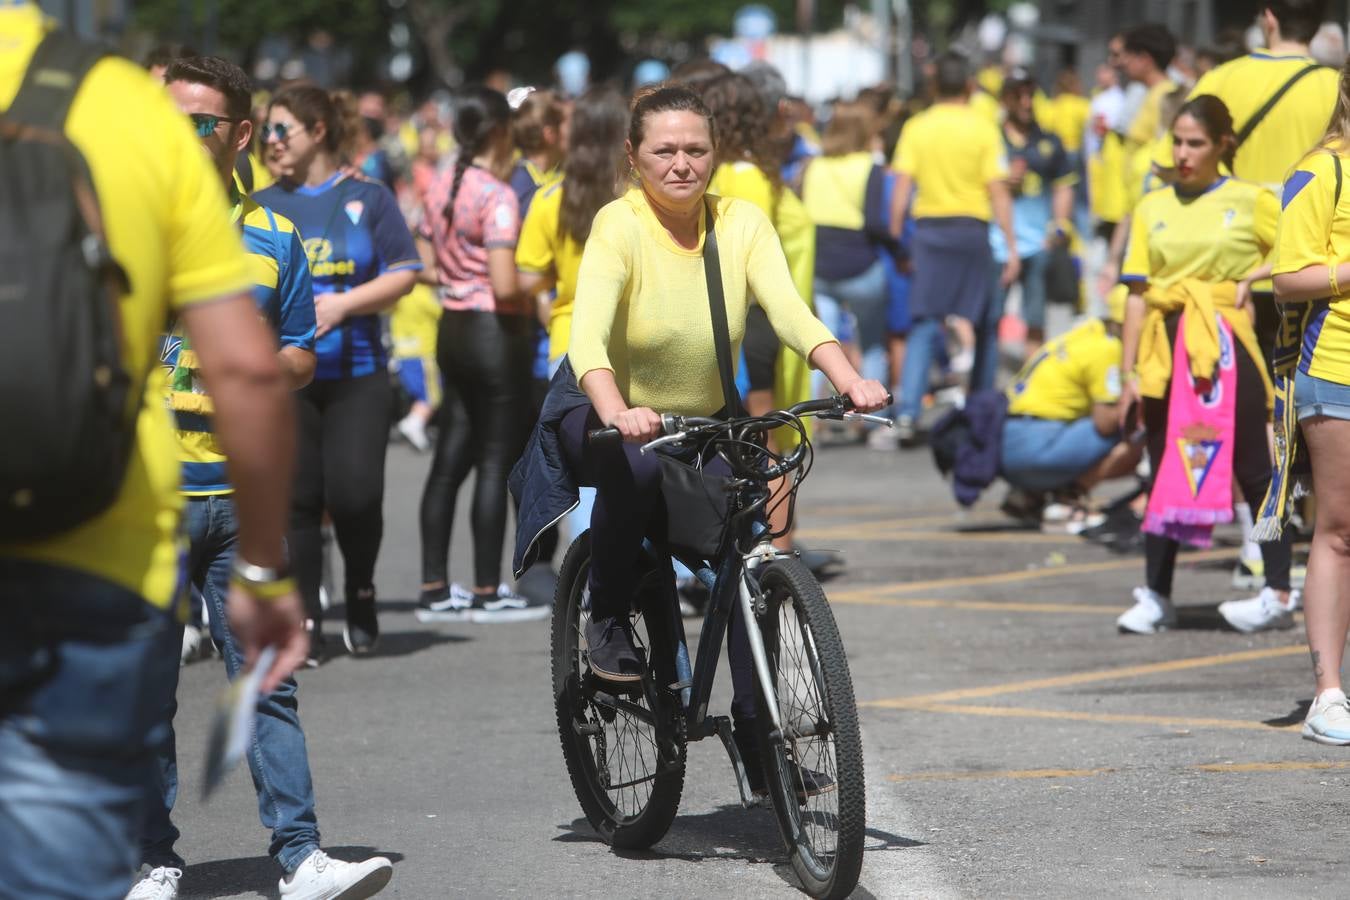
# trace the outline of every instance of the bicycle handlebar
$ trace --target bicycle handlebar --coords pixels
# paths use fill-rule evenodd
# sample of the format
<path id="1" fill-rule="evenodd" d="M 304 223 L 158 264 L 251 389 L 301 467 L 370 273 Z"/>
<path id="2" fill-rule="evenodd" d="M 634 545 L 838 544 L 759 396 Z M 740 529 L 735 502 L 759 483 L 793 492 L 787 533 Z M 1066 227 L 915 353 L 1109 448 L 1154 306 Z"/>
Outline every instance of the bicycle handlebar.
<path id="1" fill-rule="evenodd" d="M 830 418 L 859 418 L 889 427 L 894 423 L 887 418 L 853 412 L 853 403 L 849 397 L 843 395 L 824 399 L 804 401 L 784 410 L 773 411 L 763 416 L 724 420 L 702 417 L 690 417 L 667 414 L 661 416 L 663 436 L 643 445 L 642 452 L 647 452 L 665 444 L 680 442 L 707 430 L 741 428 L 755 432 L 768 431 L 783 424 L 786 417 L 799 419 L 810 416 Z M 801 462 L 805 454 L 805 443 L 798 445 L 783 462 L 758 473 L 759 477 L 772 481 L 795 469 Z M 622 434 L 615 426 L 588 431 L 587 441 L 599 447 L 615 447 L 622 441 Z M 893 398 L 888 393 L 887 404 L 893 403 Z"/>

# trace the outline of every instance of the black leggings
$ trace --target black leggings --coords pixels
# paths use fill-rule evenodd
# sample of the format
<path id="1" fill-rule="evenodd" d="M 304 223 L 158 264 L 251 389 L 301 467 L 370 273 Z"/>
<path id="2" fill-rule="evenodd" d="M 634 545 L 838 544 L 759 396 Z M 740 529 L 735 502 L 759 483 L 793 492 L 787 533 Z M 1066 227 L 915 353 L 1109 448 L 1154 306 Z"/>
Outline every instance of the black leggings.
<path id="1" fill-rule="evenodd" d="M 298 444 L 290 536 L 292 562 L 308 617 L 319 623 L 322 617 L 319 596 L 322 568 L 321 521 L 327 509 L 344 562 L 346 594 L 371 587 L 382 536 L 385 459 L 393 399 L 389 375 L 379 372 L 362 377 L 314 382 L 297 393 Z"/>
<path id="2" fill-rule="evenodd" d="M 420 505 L 423 583 L 432 584 L 448 581 L 448 556 L 458 490 L 471 471 L 476 473 L 471 515 L 474 543 L 474 575 L 476 587 L 498 584 L 507 514 L 507 477 L 524 449 L 530 427 L 534 334 L 529 317 L 476 311 L 445 311 L 439 325 L 437 360 L 444 379 L 442 419 L 433 461 Z"/>
<path id="3" fill-rule="evenodd" d="M 1270 415 L 1266 407 L 1266 395 L 1257 362 L 1252 359 L 1243 345 L 1236 341 L 1237 377 L 1233 470 L 1234 477 L 1246 500 L 1254 512 L 1260 509 L 1270 483 L 1271 461 L 1267 430 Z M 1179 545 L 1176 541 L 1154 534 L 1145 534 L 1147 584 L 1149 588 L 1164 596 L 1170 597 Z M 1290 589 L 1291 538 L 1289 529 L 1285 529 L 1284 535 L 1278 542 L 1261 544 L 1266 585 L 1280 592 Z M 1168 399 L 1144 398 L 1143 407 L 1149 455 L 1155 474 L 1160 466 L 1166 446 Z M 1169 341 L 1175 342 L 1177 317 L 1169 317 L 1168 324 Z"/>

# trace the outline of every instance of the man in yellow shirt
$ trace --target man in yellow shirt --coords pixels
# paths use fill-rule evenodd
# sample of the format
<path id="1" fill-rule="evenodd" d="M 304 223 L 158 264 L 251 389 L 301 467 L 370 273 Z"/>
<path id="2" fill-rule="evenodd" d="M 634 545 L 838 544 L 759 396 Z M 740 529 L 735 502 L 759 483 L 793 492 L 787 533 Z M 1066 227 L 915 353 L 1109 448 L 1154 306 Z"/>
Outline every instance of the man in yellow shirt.
<path id="1" fill-rule="evenodd" d="M 228 604 L 242 652 L 251 660 L 268 644 L 279 650 L 262 688 L 269 692 L 305 655 L 299 601 L 284 573 L 283 545 L 291 477 L 293 428 L 289 391 L 275 357 L 274 341 L 255 311 L 243 245 L 229 218 L 223 190 L 185 119 L 156 82 L 129 61 L 107 58 L 95 62 L 85 78 L 55 64 L 63 47 L 35 3 L 6 0 L 0 4 L 0 108 L 10 109 L 22 84 L 39 83 L 59 97 L 49 115 L 88 162 L 111 255 L 126 272 L 131 290 L 120 297 L 120 353 L 126 369 L 145 384 L 137 414 L 135 444 L 119 493 L 110 507 L 68 531 L 45 538 L 0 544 L 0 818 L 0 897 L 122 898 L 135 863 L 144 779 L 156 738 L 163 666 L 178 666 L 177 654 L 163 654 L 163 639 L 182 586 L 177 447 L 163 398 L 166 384 L 157 354 L 160 333 L 171 312 L 182 321 L 211 383 L 217 432 L 230 458 L 239 519 L 238 562 Z M 23 334 L 5 334 L 4 342 L 25 341 Z"/>
<path id="2" fill-rule="evenodd" d="M 891 166 L 898 172 L 891 211 L 891 232 L 898 240 L 906 215 L 915 218 L 913 257 L 915 272 L 911 295 L 912 326 L 902 375 L 897 428 L 902 443 L 912 444 L 932 361 L 933 347 L 947 316 L 956 316 L 971 322 L 977 330 L 976 356 L 971 375 L 971 390 L 992 387 L 997 361 L 997 321 L 993 321 L 989 272 L 993 262 L 988 233 L 990 220 L 996 221 L 1010 251 L 999 281 L 1004 288 L 1018 278 L 1021 266 L 1012 221 L 1012 201 L 1004 143 L 997 127 L 969 108 L 972 86 L 968 66 L 963 57 L 949 53 L 937 60 L 937 104 L 912 118 L 903 129 Z"/>
<path id="3" fill-rule="evenodd" d="M 1122 388 L 1120 331 L 1125 299 L 1123 289 L 1113 297 L 1110 320 L 1091 319 L 1045 345 L 1025 365 L 1007 391 L 1009 406 L 1002 433 L 1001 474 L 1013 487 L 1033 494 L 1072 486 L 1084 492 L 1104 479 L 1128 474 L 1137 463 L 1141 450 L 1120 437 L 1117 406 Z"/>

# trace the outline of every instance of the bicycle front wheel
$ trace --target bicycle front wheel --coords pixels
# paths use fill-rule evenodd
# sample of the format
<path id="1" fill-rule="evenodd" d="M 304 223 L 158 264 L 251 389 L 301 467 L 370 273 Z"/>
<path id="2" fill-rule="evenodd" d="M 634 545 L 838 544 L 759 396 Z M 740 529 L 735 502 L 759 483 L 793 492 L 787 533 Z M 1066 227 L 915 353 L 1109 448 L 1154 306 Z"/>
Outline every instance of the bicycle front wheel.
<path id="1" fill-rule="evenodd" d="M 765 565 L 757 574 L 763 605 L 759 621 L 777 697 L 758 696 L 761 706 L 757 718 L 766 781 L 791 862 L 807 893 L 816 898 L 844 898 L 856 888 L 862 865 L 865 824 L 865 793 L 862 748 L 852 683 L 842 641 L 823 590 L 806 567 L 795 559 Z M 774 735 L 768 704 L 776 705 L 783 734 Z"/>
<path id="2" fill-rule="evenodd" d="M 566 555 L 559 577 L 553 616 L 552 651 L 553 686 L 558 727 L 564 758 L 575 792 L 588 821 L 608 844 L 621 849 L 645 849 L 663 838 L 674 819 L 682 793 L 685 765 L 685 742 L 671 714 L 659 701 L 655 710 L 651 699 L 662 695 L 649 683 L 670 668 L 664 659 L 652 659 L 642 689 L 617 696 L 590 675 L 584 633 L 590 614 L 588 582 L 591 558 L 590 535 L 587 531 L 575 540 Z M 634 633 L 640 648 L 650 657 L 666 648 L 659 625 L 634 612 Z"/>

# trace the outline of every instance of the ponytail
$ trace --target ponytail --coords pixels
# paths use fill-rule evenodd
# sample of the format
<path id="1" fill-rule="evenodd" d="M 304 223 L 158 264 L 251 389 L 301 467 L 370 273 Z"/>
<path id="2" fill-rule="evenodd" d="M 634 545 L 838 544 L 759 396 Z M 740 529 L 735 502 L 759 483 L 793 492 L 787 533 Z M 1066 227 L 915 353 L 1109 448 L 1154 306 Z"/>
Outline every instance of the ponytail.
<path id="1" fill-rule="evenodd" d="M 452 223 L 455 203 L 464 174 L 472 164 L 472 160 L 486 150 L 494 137 L 511 125 L 511 109 L 504 94 L 485 86 L 475 85 L 467 88 L 457 97 L 452 131 L 458 147 L 451 193 L 443 213 L 448 227 Z"/>

